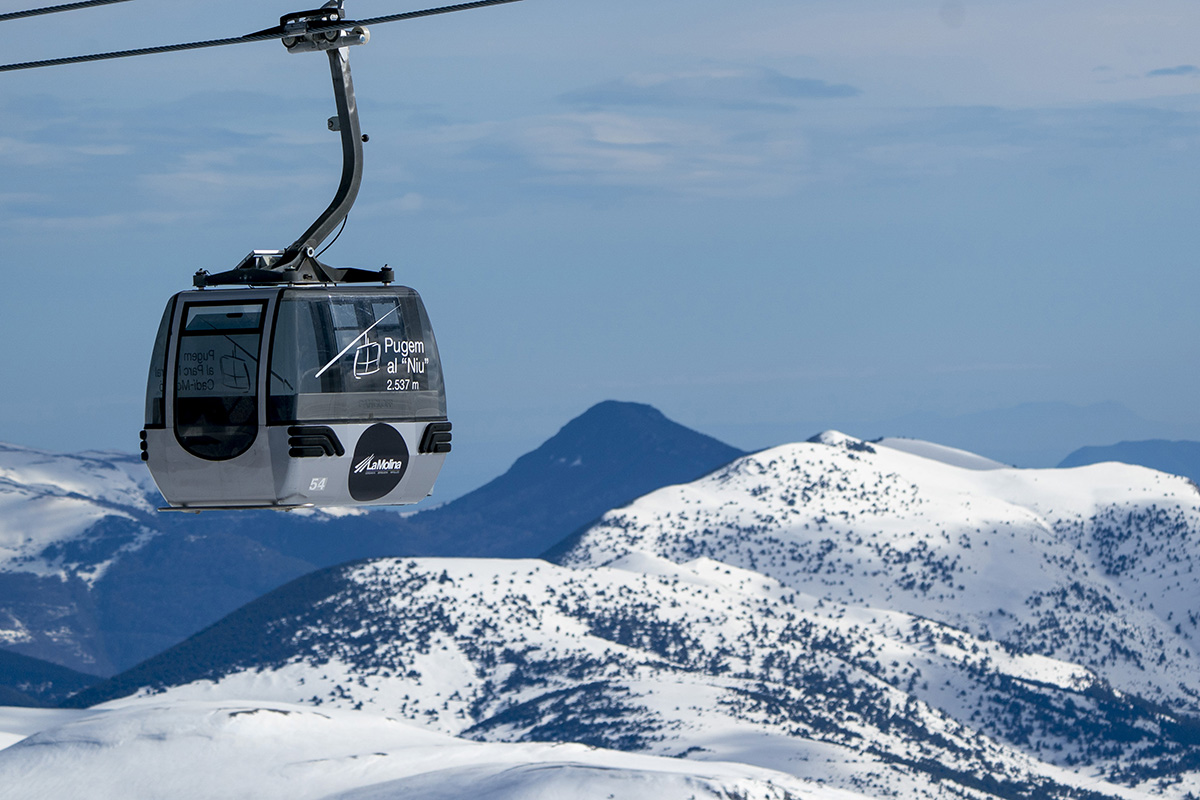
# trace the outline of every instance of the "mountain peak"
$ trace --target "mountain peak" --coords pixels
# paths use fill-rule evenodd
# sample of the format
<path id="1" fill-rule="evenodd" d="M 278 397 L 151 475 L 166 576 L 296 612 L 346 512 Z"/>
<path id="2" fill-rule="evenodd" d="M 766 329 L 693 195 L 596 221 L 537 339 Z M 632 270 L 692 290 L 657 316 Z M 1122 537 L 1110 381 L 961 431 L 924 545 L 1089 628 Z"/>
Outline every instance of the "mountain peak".
<path id="1" fill-rule="evenodd" d="M 746 453 L 669 419 L 657 409 L 646 404 L 609 400 L 596 404 L 571 421 L 538 448 L 520 457 L 504 475 L 447 505 L 412 517 L 413 524 L 427 523 L 440 542 L 454 539 L 446 533 L 463 528 L 461 536 L 468 537 L 484 523 L 508 520 L 510 529 L 497 538 L 494 528 L 489 534 L 495 541 L 477 542 L 469 548 L 473 555 L 536 556 L 609 509 L 618 507 L 662 486 L 695 480 Z"/>
<path id="2" fill-rule="evenodd" d="M 432 555 L 533 557 L 538 555 L 609 510 L 665 485 L 692 480 L 741 456 L 742 452 L 671 421 L 651 405 L 607 400 L 590 408 L 501 477 L 454 502 L 405 517 L 386 511 L 341 516 L 212 511 L 199 516 L 154 514 L 153 481 L 138 457 L 100 453 L 61 455 L 0 443 L 0 643 L 4 648 L 90 672 L 106 674 L 131 666 L 219 619 L 248 600 L 314 569 L 371 556 Z M 456 458 L 472 458 L 469 440 L 456 445 Z"/>
<path id="3" fill-rule="evenodd" d="M 647 404 L 608 400 L 597 404 L 566 424 L 549 440 L 514 464 L 514 469 L 526 458 L 536 463 L 547 455 L 558 457 L 568 454 L 599 456 L 603 459 L 642 459 L 647 451 L 674 452 L 696 449 L 720 453 L 725 463 L 744 453 L 738 450 L 668 419 L 661 411 Z M 697 473 L 683 480 L 689 480 L 704 473 Z"/>
<path id="4" fill-rule="evenodd" d="M 567 425 L 590 419 L 607 419 L 611 420 L 641 418 L 658 422 L 667 420 L 660 410 L 648 404 L 610 399 L 596 403 Z"/>

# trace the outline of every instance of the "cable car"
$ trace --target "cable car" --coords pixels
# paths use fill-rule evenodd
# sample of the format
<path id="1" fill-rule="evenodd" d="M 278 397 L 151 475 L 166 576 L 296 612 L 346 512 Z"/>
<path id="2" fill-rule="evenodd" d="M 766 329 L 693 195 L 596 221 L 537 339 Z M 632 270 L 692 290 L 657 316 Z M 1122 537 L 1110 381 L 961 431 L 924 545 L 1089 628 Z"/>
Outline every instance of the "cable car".
<path id="1" fill-rule="evenodd" d="M 340 0 L 332 0 L 321 9 L 285 15 L 277 28 L 250 36 L 278 36 L 290 52 L 324 51 L 328 53 L 338 114 L 328 120 L 328 129 L 341 133 L 343 175 L 333 201 L 301 237 L 285 250 L 253 250 L 236 268 L 213 275 L 202 269 L 194 277 L 195 289 L 176 294 L 167 304 L 154 344 L 147 388 L 145 428 L 141 432 L 142 456 L 171 510 L 239 509 L 415 503 L 429 495 L 452 443 L 442 373 L 433 331 L 419 294 L 411 288 L 392 285 L 392 269 L 335 268 L 318 260 L 317 247 L 345 220 L 361 183 L 363 143 L 349 69 L 348 47 L 368 41 L 367 29 L 344 21 Z M 420 14 L 475 6 L 467 4 Z"/>
<path id="2" fill-rule="evenodd" d="M 294 508 L 307 506 L 416 503 L 430 494 L 450 446 L 450 429 L 436 341 L 420 296 L 408 287 L 292 286 L 181 292 L 169 300 L 154 345 L 147 394 L 143 452 L 158 487 L 173 507 L 188 510 L 211 508 Z"/>
<path id="3" fill-rule="evenodd" d="M 290 53 L 327 52 L 338 113 L 327 121 L 330 130 L 341 133 L 343 172 L 334 200 L 301 237 L 285 250 L 253 250 L 236 268 L 213 275 L 202 269 L 194 275 L 195 289 L 176 294 L 167 304 L 154 344 L 147 387 L 145 426 L 141 433 L 142 457 L 172 510 L 267 508 L 415 503 L 430 494 L 452 442 L 441 369 L 432 329 L 419 295 L 410 288 L 392 285 L 392 269 L 337 268 L 320 262 L 318 248 L 346 219 L 361 183 L 363 143 L 349 68 L 349 47 L 369 42 L 368 24 L 399 21 L 514 2 L 518 0 L 480 0 L 359 20 L 347 20 L 342 0 L 328 0 L 321 8 L 282 15 L 279 25 L 242 36 L 0 65 L 2 72 L 279 39 Z M 86 0 L 0 15 L 0 20 L 77 10 L 127 0 Z"/>

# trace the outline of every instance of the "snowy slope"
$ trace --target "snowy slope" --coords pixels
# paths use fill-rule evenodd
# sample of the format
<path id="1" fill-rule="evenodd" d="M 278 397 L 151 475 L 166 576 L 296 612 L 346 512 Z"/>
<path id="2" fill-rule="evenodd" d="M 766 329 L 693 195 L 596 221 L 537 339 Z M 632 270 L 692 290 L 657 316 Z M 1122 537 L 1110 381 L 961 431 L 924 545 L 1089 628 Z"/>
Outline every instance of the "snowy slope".
<path id="1" fill-rule="evenodd" d="M 1005 744 L 930 703 L 969 695 L 979 709 L 1039 719 L 1034 735 L 1049 748 L 1102 748 L 1123 740 L 1117 761 L 1158 746 L 1162 757 L 1192 752 L 1163 731 L 1163 721 L 1110 693 L 1083 667 L 1020 653 L 908 614 L 838 604 L 795 592 L 762 575 L 703 558 L 681 565 L 644 555 L 630 555 L 604 568 L 569 569 L 541 562 L 451 559 L 381 560 L 330 570 L 295 582 L 105 687 L 111 697 L 142 687 L 153 699 L 187 701 L 245 698 L 365 710 L 413 720 L 440 732 L 488 741 L 566 741 L 660 755 L 747 763 L 876 797 L 1015 796 L 1030 790 L 1052 798 L 1086 786 L 1101 796 L 1145 797 L 1095 780 L 1096 769 L 1077 774 L 1039 759 L 1034 749 Z M 930 701 L 915 696 L 921 683 Z"/>
<path id="2" fill-rule="evenodd" d="M 136 456 L 99 452 L 65 455 L 0 444 L 0 648 L 94 674 L 110 674 L 162 650 L 259 594 L 313 568 L 312 564 L 289 559 L 238 536 L 234 528 L 196 519 L 180 520 L 155 513 L 161 499 L 143 463 Z"/>
<path id="3" fill-rule="evenodd" d="M 978 469 L 829 433 L 824 442 L 782 446 L 743 459 L 699 482 L 660 490 L 603 517 L 562 560 L 574 566 L 600 565 L 634 551 L 680 562 L 703 556 L 764 573 L 793 588 L 848 603 L 899 610 L 944 622 L 1017 649 L 1081 664 L 1120 689 L 1191 714 L 1200 713 L 1200 663 L 1194 648 L 1200 622 L 1194 602 L 1200 595 L 1200 496 L 1191 481 L 1138 467 L 1111 463 L 1066 470 Z"/>
<path id="4" fill-rule="evenodd" d="M 29 736 L 44 730 L 62 725 L 93 713 L 88 710 L 0 706 L 0 750 L 17 743 Z"/>
<path id="5" fill-rule="evenodd" d="M 143 524 L 153 508 L 149 495 L 156 491 L 146 469 L 136 457 L 118 454 L 100 453 L 61 455 L 0 443 L 0 572 L 22 572 L 64 578 L 74 572 L 90 583 L 100 577 L 120 552 L 139 547 L 153 532 Z M 86 532 L 107 517 L 128 524 L 130 534 L 118 542 L 102 543 L 103 553 L 81 540 Z"/>
<path id="6" fill-rule="evenodd" d="M 32 736 L 0 752 L 3 796 L 8 800 L 78 797 L 119 800 L 165 797 L 181 800 L 200 798 L 388 800 L 417 797 L 427 800 L 530 800 L 556 798 L 654 800 L 693 800 L 751 797 L 767 800 L 861 800 L 777 773 L 736 764 L 697 764 L 563 744 L 481 744 L 438 734 L 409 723 L 362 712 L 251 702 L 134 702 L 98 710 Z"/>
<path id="7" fill-rule="evenodd" d="M 872 445 L 885 447 L 968 469 L 986 470 L 1006 468 L 1005 464 L 964 450 L 915 439 L 892 437 L 886 437 L 871 442 Z M 815 438 L 816 442 L 834 444 L 845 435 L 834 432 L 828 432 Z"/>
<path id="8" fill-rule="evenodd" d="M 1190 551 L 1200 530 L 1200 498 L 1187 480 L 1112 463 L 1075 470 L 1020 470 L 991 466 L 932 445 L 876 446 L 831 431 L 817 440 L 749 455 L 696 482 L 660 490 L 607 514 L 573 541 L 558 563 L 477 559 L 381 559 L 343 565 L 306 576 L 239 610 L 208 630 L 78 698 L 91 703 L 135 694 L 134 704 L 289 703 L 408 720 L 436 733 L 490 743 L 574 742 L 646 755 L 679 757 L 701 774 L 715 762 L 736 762 L 788 774 L 809 792 L 813 784 L 873 798 L 1187 798 L 1200 792 L 1200 729 L 1192 604 L 1200 593 Z"/>
<path id="9" fill-rule="evenodd" d="M 607 401 L 589 409 L 491 483 L 446 505 L 404 517 L 389 511 L 243 512 L 209 512 L 199 515 L 154 513 L 162 502 L 143 464 L 135 457 L 104 453 L 61 455 L 0 444 L 0 648 L 106 676 L 131 666 L 180 641 L 256 597 L 314 569 L 365 557 L 394 554 L 535 556 L 611 508 L 661 486 L 695 478 L 729 462 L 742 452 L 673 422 L 648 405 Z"/>
<path id="10" fill-rule="evenodd" d="M 98 614 L 91 595 L 119 561 L 145 548 L 160 533 L 154 522 L 151 493 L 157 494 L 140 459 L 114 453 L 56 454 L 0 443 L 0 646 L 90 673 L 111 672 L 113 666 L 104 653 L 105 637 L 97 623 Z"/>

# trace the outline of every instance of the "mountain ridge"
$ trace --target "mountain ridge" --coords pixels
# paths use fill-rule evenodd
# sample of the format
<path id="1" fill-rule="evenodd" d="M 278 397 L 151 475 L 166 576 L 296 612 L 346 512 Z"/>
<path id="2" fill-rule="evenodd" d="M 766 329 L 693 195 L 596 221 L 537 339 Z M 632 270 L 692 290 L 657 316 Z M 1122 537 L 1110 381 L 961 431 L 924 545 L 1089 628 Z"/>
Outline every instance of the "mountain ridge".
<path id="1" fill-rule="evenodd" d="M 1200 533 L 1200 496 L 1187 480 L 1128 465 L 1103 465 L 1072 470 L 1024 470 L 955 465 L 962 456 L 926 448 L 919 454 L 830 432 L 801 443 L 747 455 L 692 483 L 667 486 L 607 513 L 577 537 L 558 561 L 415 558 L 373 559 L 337 567 L 227 618 L 194 639 L 141 665 L 137 673 L 78 697 L 81 704 L 138 693 L 128 702 L 217 700 L 237 696 L 399 715 L 446 733 L 491 742 L 572 741 L 642 753 L 750 763 L 859 794 L 916 797 L 1185 797 L 1200 790 L 1200 696 L 1193 648 L 1198 618 L 1186 616 L 1197 590 L 1190 544 Z"/>
<path id="2" fill-rule="evenodd" d="M 1122 441 L 1108 446 L 1086 446 L 1072 452 L 1058 464 L 1058 468 L 1070 468 L 1111 461 L 1142 466 L 1188 478 L 1194 482 L 1200 482 L 1200 442 L 1180 440 L 1150 439 L 1152 440 Z"/>
<path id="3" fill-rule="evenodd" d="M 99 676 L 85 674 L 45 661 L 0 649 L 0 706 L 52 707 L 99 681 Z"/>
<path id="4" fill-rule="evenodd" d="M 612 507 L 665 484 L 694 478 L 731 460 L 742 452 L 671 421 L 651 406 L 609 400 L 594 405 L 490 483 L 446 505 L 405 516 L 389 512 L 206 512 L 200 515 L 156 514 L 160 500 L 144 467 L 136 457 L 101 453 L 59 455 L 13 446 L 0 447 L 0 647 L 88 672 L 112 675 L 180 641 L 268 591 L 310 571 L 362 557 L 398 555 L 454 555 L 534 556 Z"/>

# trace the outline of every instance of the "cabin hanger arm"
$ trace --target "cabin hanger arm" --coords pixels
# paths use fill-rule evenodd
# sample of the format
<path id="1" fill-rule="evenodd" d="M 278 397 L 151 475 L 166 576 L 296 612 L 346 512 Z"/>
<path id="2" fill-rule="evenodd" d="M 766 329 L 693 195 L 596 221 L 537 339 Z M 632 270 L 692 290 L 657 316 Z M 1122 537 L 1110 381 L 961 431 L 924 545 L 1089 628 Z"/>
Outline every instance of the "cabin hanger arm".
<path id="1" fill-rule="evenodd" d="M 326 209 L 292 245 L 281 251 L 252 251 L 235 269 L 212 275 L 200 270 L 195 277 L 195 285 L 327 282 L 392 282 L 393 271 L 386 267 L 378 271 L 353 268 L 338 268 L 319 262 L 315 251 L 345 220 L 357 196 L 361 184 L 363 165 L 363 141 L 349 63 L 349 47 L 366 43 L 370 37 L 369 31 L 357 25 L 349 29 L 333 27 L 343 16 L 341 0 L 332 0 L 321 9 L 284 15 L 278 29 L 289 34 L 281 39 L 289 52 L 327 51 L 338 116 L 330 120 L 330 127 L 340 134 L 343 162 L 342 175 L 334 197 Z"/>

